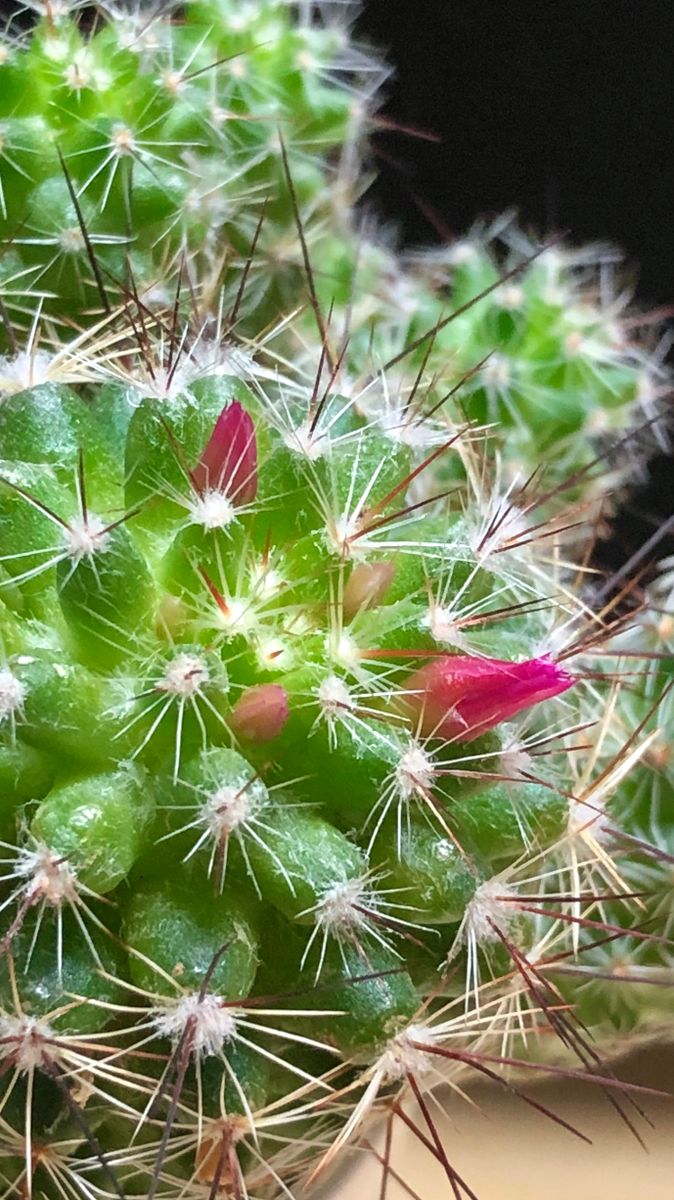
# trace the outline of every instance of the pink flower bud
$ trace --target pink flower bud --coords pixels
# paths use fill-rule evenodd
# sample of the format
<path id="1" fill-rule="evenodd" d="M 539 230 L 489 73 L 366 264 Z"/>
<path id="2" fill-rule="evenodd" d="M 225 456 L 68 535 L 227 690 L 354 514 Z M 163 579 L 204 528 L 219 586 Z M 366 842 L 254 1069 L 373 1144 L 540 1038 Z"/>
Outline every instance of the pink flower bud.
<path id="1" fill-rule="evenodd" d="M 284 688 L 278 684 L 271 683 L 255 686 L 243 692 L 229 715 L 229 724 L 234 733 L 242 738 L 257 742 L 267 742 L 278 736 L 287 721 L 289 710 L 288 697 Z"/>
<path id="2" fill-rule="evenodd" d="M 393 562 L 382 561 L 374 563 L 360 563 L 353 568 L 344 590 L 343 601 L 344 616 L 349 620 L 362 610 L 375 607 L 382 602 L 395 576 L 396 567 Z"/>
<path id="3" fill-rule="evenodd" d="M 194 485 L 200 493 L 209 490 L 224 492 L 236 507 L 253 501 L 257 493 L 257 448 L 255 430 L 252 419 L 237 400 L 223 409 L 217 420 L 212 433 L 192 474 Z"/>
<path id="4" fill-rule="evenodd" d="M 517 663 L 503 660 L 462 655 L 442 655 L 413 673 L 404 683 L 406 705 L 420 722 L 421 733 L 459 741 L 470 741 L 494 726 L 536 703 L 563 693 L 573 684 L 574 679 L 548 656 Z"/>

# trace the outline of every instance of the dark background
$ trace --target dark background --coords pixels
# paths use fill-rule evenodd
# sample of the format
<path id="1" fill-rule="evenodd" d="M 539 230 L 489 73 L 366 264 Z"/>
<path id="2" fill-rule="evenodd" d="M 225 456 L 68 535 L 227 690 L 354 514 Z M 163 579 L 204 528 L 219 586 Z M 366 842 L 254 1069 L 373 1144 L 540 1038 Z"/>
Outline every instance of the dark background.
<path id="1" fill-rule="evenodd" d="M 366 0 L 357 27 L 361 36 L 386 49 L 394 72 L 386 87 L 385 118 L 437 135 L 439 142 L 381 129 L 374 138 L 379 178 L 366 197 L 383 215 L 397 222 L 403 244 L 437 240 L 439 224 L 453 236 L 465 232 L 476 218 L 516 207 L 523 225 L 541 234 L 568 230 L 571 241 L 608 240 L 623 249 L 640 308 L 674 308 L 674 1 L 666 0 Z M 674 461 L 661 456 L 651 464 L 650 485 L 629 498 L 611 544 L 601 548 L 601 558 L 607 565 L 620 563 L 674 510 Z M 674 553 L 674 538 L 662 542 L 662 552 Z M 437 214 L 438 222 L 423 214 L 428 205 Z"/>
<path id="2" fill-rule="evenodd" d="M 414 195 L 434 207 L 453 233 L 464 231 L 478 215 L 516 206 L 524 223 L 544 232 L 567 228 L 575 240 L 609 239 L 619 244 L 640 267 L 640 292 L 645 301 L 674 304 L 674 3 L 666 0 L 366 0 L 357 28 L 362 35 L 386 50 L 395 72 L 386 86 L 385 116 L 440 136 L 440 144 L 388 132 L 376 137 L 380 177 L 371 194 L 383 211 L 399 220 L 406 239 L 431 239 L 435 232 L 414 203 Z"/>

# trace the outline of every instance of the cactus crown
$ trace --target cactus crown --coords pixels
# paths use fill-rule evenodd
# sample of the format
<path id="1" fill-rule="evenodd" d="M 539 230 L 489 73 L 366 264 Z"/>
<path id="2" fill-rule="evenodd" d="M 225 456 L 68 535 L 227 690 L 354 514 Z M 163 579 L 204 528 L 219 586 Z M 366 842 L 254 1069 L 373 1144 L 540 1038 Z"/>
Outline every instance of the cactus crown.
<path id="1" fill-rule="evenodd" d="M 0 364 L 0 835 L 3 840 L 0 1019 L 3 1084 L 0 1172 L 28 1196 L 281 1197 L 327 1168 L 373 1113 L 404 1119 L 409 1096 L 421 1104 L 420 1141 L 442 1162 L 453 1194 L 473 1195 L 441 1148 L 423 1093 L 441 1079 L 538 1065 L 552 1034 L 621 1105 L 620 1085 L 586 1038 L 586 1027 L 645 1028 L 658 1018 L 670 969 L 672 755 L 657 703 L 667 677 L 671 627 L 646 613 L 627 624 L 587 563 L 598 511 L 628 468 L 628 433 L 666 380 L 655 358 L 625 337 L 616 298 L 590 296 L 595 265 L 557 246 L 524 250 L 510 228 L 505 260 L 477 238 L 405 261 L 357 225 L 352 206 L 365 182 L 360 162 L 381 66 L 351 42 L 339 6 L 193 0 L 173 22 L 158 11 L 110 8 L 87 33 L 74 6 L 48 2 L 27 39 L 8 26 L 0 55 L 0 289 L 6 353 Z"/>

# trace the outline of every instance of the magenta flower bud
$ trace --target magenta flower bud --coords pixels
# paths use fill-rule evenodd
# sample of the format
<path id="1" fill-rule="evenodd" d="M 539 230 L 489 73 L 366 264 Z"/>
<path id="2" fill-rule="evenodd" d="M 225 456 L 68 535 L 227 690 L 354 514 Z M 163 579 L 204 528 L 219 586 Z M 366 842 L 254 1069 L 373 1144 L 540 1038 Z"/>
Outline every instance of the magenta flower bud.
<path id="1" fill-rule="evenodd" d="M 212 433 L 192 474 L 195 487 L 201 493 L 207 490 L 224 492 L 235 506 L 243 505 L 255 499 L 257 492 L 257 448 L 255 430 L 252 419 L 239 402 L 235 401 L 222 410 L 218 418 Z"/>
<path id="2" fill-rule="evenodd" d="M 270 683 L 256 686 L 244 691 L 234 706 L 229 716 L 229 725 L 236 735 L 253 742 L 268 742 L 280 734 L 287 720 L 289 712 L 288 697 L 284 688 L 278 684 Z"/>
<path id="3" fill-rule="evenodd" d="M 442 655 L 413 673 L 404 683 L 406 704 L 420 723 L 421 733 L 459 741 L 469 741 L 520 711 L 564 692 L 574 683 L 574 679 L 548 656 L 517 663 L 503 660 L 462 655 Z"/>

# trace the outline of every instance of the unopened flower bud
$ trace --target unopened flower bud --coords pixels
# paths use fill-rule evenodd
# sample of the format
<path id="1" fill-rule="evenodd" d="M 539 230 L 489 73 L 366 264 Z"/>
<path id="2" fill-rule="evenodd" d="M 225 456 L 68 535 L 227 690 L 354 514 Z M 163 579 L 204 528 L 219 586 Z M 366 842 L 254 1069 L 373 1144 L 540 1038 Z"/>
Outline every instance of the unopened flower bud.
<path id="1" fill-rule="evenodd" d="M 277 684 L 271 683 L 253 687 L 243 692 L 229 715 L 229 725 L 237 736 L 254 742 L 268 742 L 280 734 L 287 720 L 289 710 L 287 693 L 283 687 Z"/>
<path id="2" fill-rule="evenodd" d="M 370 563 L 362 562 L 354 567 L 345 586 L 343 598 L 343 608 L 345 619 L 350 620 L 361 610 L 375 607 L 382 602 L 393 580 L 396 568 L 394 562 L 384 562 Z"/>
<path id="3" fill-rule="evenodd" d="M 257 447 L 255 431 L 252 418 L 236 400 L 220 413 L 210 438 L 193 472 L 194 484 L 198 491 L 220 491 L 226 494 L 235 506 L 241 506 L 254 500 L 257 493 Z"/>
<path id="4" fill-rule="evenodd" d="M 420 724 L 420 731 L 426 735 L 461 741 L 469 741 L 520 711 L 566 691 L 574 682 L 572 677 L 547 656 L 517 663 L 503 660 L 462 655 L 445 655 L 435 659 L 411 675 L 404 683 L 406 706 Z"/>

